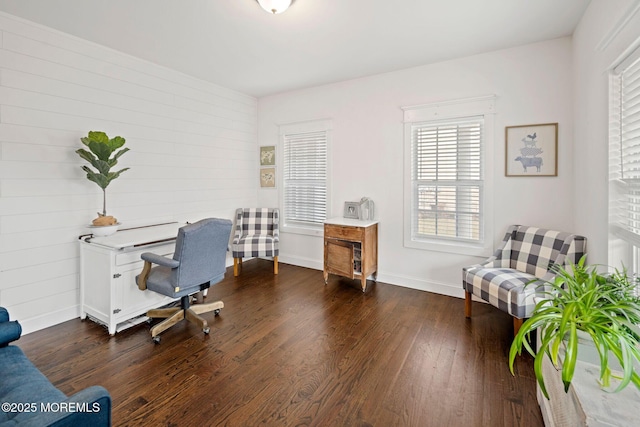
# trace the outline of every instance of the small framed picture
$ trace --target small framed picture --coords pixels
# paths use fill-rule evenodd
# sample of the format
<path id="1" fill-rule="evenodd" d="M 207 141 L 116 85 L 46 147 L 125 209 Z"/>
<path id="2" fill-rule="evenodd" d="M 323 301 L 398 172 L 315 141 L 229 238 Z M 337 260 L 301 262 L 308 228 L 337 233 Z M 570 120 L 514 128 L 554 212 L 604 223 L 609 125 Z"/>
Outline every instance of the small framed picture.
<path id="1" fill-rule="evenodd" d="M 557 176 L 557 147 L 558 123 L 511 126 L 505 128 L 505 176 Z"/>
<path id="2" fill-rule="evenodd" d="M 276 146 L 260 146 L 260 166 L 275 166 L 276 162 Z"/>
<path id="3" fill-rule="evenodd" d="M 260 168 L 260 186 L 263 188 L 276 188 L 275 180 L 276 182 L 276 173 L 275 168 L 271 167 L 272 168 Z"/>
<path id="4" fill-rule="evenodd" d="M 344 211 L 343 216 L 344 218 L 348 218 L 359 219 L 360 217 L 360 202 L 345 202 L 344 205 Z"/>

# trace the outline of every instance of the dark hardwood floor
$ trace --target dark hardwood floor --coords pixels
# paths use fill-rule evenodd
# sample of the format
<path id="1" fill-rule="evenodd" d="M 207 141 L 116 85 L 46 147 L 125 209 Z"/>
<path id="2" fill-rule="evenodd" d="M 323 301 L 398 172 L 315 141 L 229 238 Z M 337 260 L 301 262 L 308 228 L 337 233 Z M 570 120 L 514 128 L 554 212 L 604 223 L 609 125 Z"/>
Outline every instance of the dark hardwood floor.
<path id="1" fill-rule="evenodd" d="M 95 383 L 107 387 L 113 399 L 113 425 L 118 426 L 257 426 L 540 426 L 544 423 L 536 400 L 532 358 L 524 355 L 517 360 L 515 377 L 509 372 L 507 358 L 512 333 L 510 317 L 486 304 L 474 303 L 474 318 L 464 319 L 464 300 L 370 281 L 364 295 L 358 282 L 332 276 L 325 286 L 321 271 L 281 264 L 279 276 L 272 275 L 272 262 L 261 260 L 246 261 L 238 279 L 229 268 L 225 280 L 210 289 L 208 300 L 222 299 L 226 305 L 219 317 L 205 313 L 212 331 L 208 336 L 186 321 L 162 334 L 162 343 L 156 346 L 151 340 L 146 322 L 110 337 L 104 328 L 90 321 L 74 320 L 24 336 L 16 343 L 57 387 L 69 395 Z"/>

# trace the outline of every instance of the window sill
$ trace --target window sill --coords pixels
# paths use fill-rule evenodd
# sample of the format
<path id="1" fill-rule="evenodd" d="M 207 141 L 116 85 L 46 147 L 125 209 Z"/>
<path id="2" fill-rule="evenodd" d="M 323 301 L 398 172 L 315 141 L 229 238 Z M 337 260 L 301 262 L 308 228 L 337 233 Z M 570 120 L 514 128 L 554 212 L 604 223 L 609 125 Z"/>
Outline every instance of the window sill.
<path id="1" fill-rule="evenodd" d="M 405 238 L 404 242 L 404 246 L 408 248 L 432 251 L 484 257 L 488 257 L 492 255 L 492 248 L 483 243 L 466 243 L 455 241 L 431 240 L 426 239 L 422 240 L 416 240 Z"/>
<path id="2" fill-rule="evenodd" d="M 322 237 L 324 233 L 324 230 L 322 226 L 316 228 L 312 227 L 290 226 L 282 226 L 280 230 L 281 232 L 286 233 L 305 235 Z"/>

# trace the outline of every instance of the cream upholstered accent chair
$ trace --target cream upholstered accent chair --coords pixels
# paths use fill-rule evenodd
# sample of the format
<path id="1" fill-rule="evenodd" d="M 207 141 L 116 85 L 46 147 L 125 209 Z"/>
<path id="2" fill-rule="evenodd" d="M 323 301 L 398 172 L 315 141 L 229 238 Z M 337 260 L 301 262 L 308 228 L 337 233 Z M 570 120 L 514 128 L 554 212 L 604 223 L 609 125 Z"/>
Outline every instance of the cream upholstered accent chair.
<path id="1" fill-rule="evenodd" d="M 278 274 L 279 234 L 279 209 L 275 208 L 240 208 L 236 210 L 235 221 L 235 230 L 232 243 L 232 255 L 234 259 L 234 276 L 238 276 L 243 257 L 273 257 L 274 265 L 274 274 Z"/>
<path id="2" fill-rule="evenodd" d="M 472 312 L 472 295 L 478 297 L 512 316 L 515 335 L 526 318 L 530 317 L 535 306 L 534 296 L 540 296 L 551 288 L 544 284 L 555 276 L 551 268 L 554 264 L 562 265 L 577 262 L 586 253 L 586 238 L 575 234 L 521 225 L 511 225 L 507 231 L 500 246 L 491 257 L 481 264 L 463 268 L 463 287 L 465 291 L 465 315 L 470 319 Z M 526 285 L 535 281 L 540 281 L 534 284 Z"/>
<path id="3" fill-rule="evenodd" d="M 190 305 L 193 294 L 206 291 L 210 286 L 221 281 L 224 277 L 226 270 L 226 257 L 232 226 L 232 221 L 225 219 L 209 218 L 181 227 L 178 232 L 173 258 L 169 258 L 149 252 L 141 254 L 141 258 L 145 261 L 142 273 L 136 279 L 139 289 L 156 292 L 176 299 L 180 298 L 181 303 L 180 307 L 165 308 L 149 310 L 146 315 L 151 318 L 164 318 L 165 320 L 151 328 L 152 339 L 156 343 L 160 342 L 159 334 L 184 319 L 198 325 L 206 335 L 210 330 L 207 322 L 200 314 L 213 311 L 217 315 L 224 306 L 222 301 Z"/>

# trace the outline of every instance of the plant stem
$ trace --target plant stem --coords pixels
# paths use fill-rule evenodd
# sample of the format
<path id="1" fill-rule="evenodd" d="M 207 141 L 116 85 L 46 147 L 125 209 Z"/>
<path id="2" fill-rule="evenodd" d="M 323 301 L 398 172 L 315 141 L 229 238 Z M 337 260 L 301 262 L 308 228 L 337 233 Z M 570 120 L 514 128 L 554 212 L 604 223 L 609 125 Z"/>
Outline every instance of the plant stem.
<path id="1" fill-rule="evenodd" d="M 106 189 L 103 189 L 103 216 L 106 216 Z"/>

